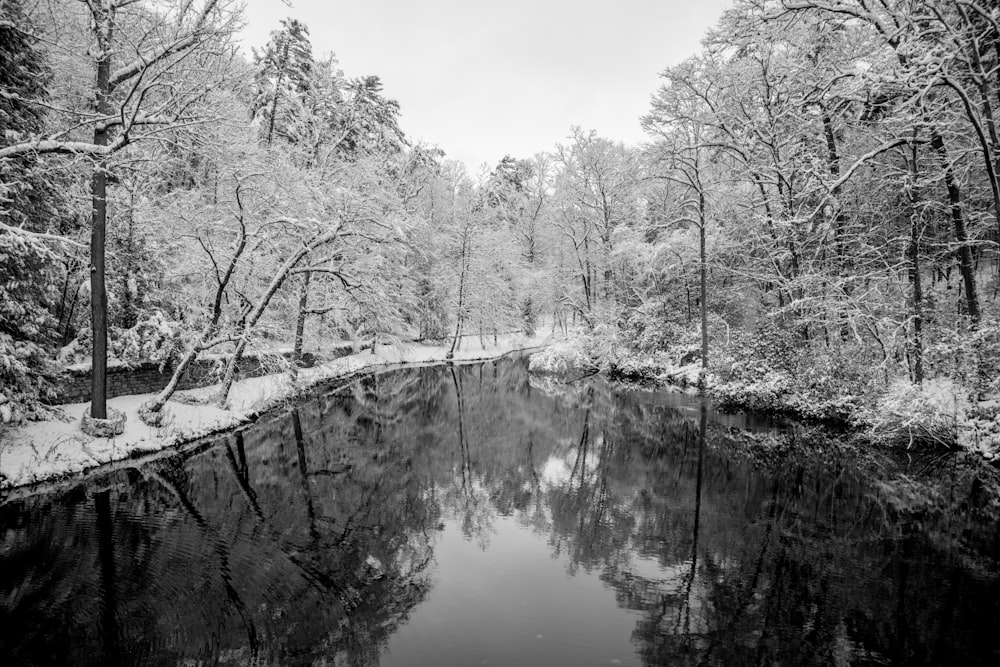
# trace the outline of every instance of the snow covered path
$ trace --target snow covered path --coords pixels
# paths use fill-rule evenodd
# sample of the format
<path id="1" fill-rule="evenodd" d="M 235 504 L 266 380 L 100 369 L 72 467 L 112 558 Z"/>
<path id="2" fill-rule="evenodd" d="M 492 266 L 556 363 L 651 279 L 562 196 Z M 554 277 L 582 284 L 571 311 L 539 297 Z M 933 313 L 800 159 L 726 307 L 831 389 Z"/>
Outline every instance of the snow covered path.
<path id="1" fill-rule="evenodd" d="M 234 384 L 230 397 L 230 410 L 224 410 L 212 405 L 195 405 L 171 401 L 166 406 L 169 416 L 164 426 L 150 428 L 138 416 L 138 408 L 155 394 L 124 396 L 108 400 L 108 405 L 125 413 L 127 420 L 124 433 L 114 438 L 92 438 L 81 433 L 80 420 L 90 403 L 61 405 L 68 419 L 33 422 L 3 432 L 0 444 L 0 487 L 6 492 L 15 488 L 61 478 L 125 460 L 132 466 L 166 449 L 244 424 L 283 401 L 328 380 L 350 377 L 370 369 L 399 366 L 421 365 L 445 361 L 448 346 L 405 344 L 377 347 L 375 354 L 368 350 L 301 371 L 295 384 L 285 373 L 242 380 Z M 531 349 L 545 345 L 550 341 L 550 334 L 539 333 L 534 336 L 502 335 L 495 344 L 480 345 L 477 339 L 466 339 L 453 361 L 476 361 L 493 359 L 515 351 Z M 217 388 L 210 386 L 181 393 L 205 397 Z"/>

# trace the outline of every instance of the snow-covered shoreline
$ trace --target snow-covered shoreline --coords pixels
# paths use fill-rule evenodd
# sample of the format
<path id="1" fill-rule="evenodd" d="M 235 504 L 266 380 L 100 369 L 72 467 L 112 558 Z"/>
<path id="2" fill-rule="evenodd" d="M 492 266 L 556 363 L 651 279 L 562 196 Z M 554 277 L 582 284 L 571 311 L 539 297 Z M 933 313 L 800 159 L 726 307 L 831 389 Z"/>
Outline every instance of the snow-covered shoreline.
<path id="1" fill-rule="evenodd" d="M 179 447 L 196 444 L 208 437 L 252 422 L 268 411 L 327 382 L 340 379 L 347 380 L 366 373 L 447 362 L 448 346 L 404 344 L 378 346 L 374 354 L 370 350 L 336 359 L 301 372 L 294 383 L 286 373 L 242 380 L 234 384 L 230 397 L 230 409 L 224 410 L 213 405 L 184 403 L 173 400 L 166 407 L 170 417 L 162 427 L 149 427 L 140 420 L 137 409 L 154 394 L 124 396 L 108 400 L 109 406 L 125 413 L 127 419 L 125 432 L 115 438 L 92 438 L 83 434 L 79 426 L 81 417 L 90 405 L 85 403 L 60 406 L 67 419 L 33 422 L 4 431 L 0 443 L 0 486 L 6 498 L 34 493 L 52 485 L 110 469 L 115 466 L 134 467 L 164 455 L 172 455 Z M 540 333 L 533 336 L 507 335 L 499 337 L 496 344 L 466 341 L 451 361 L 459 363 L 491 360 L 516 352 L 536 349 L 547 344 L 552 336 Z M 210 386 L 182 393 L 189 396 L 207 396 L 217 388 Z"/>

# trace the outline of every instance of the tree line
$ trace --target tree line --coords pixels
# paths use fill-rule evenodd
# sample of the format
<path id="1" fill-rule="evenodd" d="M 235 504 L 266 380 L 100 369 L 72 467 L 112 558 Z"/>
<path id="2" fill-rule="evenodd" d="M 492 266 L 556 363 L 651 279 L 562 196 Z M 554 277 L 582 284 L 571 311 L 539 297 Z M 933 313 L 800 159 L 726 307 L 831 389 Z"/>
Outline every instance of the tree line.
<path id="1" fill-rule="evenodd" d="M 57 353 L 93 356 L 93 417 L 106 417 L 102 370 L 108 358 L 168 361 L 177 373 L 205 352 L 230 352 L 220 376 L 224 404 L 241 354 L 287 341 L 299 354 L 308 338 L 364 340 L 437 339 L 455 348 L 465 336 L 491 337 L 512 330 L 534 331 L 540 321 L 582 325 L 597 355 L 658 354 L 751 384 L 786 377 L 825 397 L 945 376 L 979 396 L 996 390 L 1000 148 L 994 108 L 1000 101 L 1000 20 L 995 7 L 980 0 L 739 0 L 705 36 L 701 52 L 664 71 L 642 122 L 650 141 L 634 147 L 576 127 L 548 153 L 504 160 L 475 174 L 434 147 L 413 143 L 401 129 L 401 107 L 384 93 L 378 76 L 347 77 L 332 54 L 314 55 L 307 25 L 287 18 L 249 58 L 236 46 L 240 7 L 225 0 L 144 4 L 121 1 L 4 0 L 0 25 L 3 135 L 0 139 L 0 372 L 10 419 L 35 415 L 49 394 Z M 149 406 L 153 421 L 176 383 Z"/>

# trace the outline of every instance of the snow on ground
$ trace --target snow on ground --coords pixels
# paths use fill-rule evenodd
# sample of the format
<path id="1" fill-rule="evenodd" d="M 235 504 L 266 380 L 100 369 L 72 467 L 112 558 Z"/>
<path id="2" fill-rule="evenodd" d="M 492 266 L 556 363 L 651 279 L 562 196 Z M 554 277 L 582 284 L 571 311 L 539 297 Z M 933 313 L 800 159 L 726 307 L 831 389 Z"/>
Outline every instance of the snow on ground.
<path id="1" fill-rule="evenodd" d="M 377 346 L 374 355 L 370 350 L 339 358 L 313 368 L 301 370 L 295 384 L 285 373 L 242 380 L 233 385 L 228 411 L 209 404 L 192 404 L 169 401 L 166 408 L 170 416 L 162 427 L 149 427 L 138 416 L 138 408 L 155 394 L 126 396 L 110 399 L 107 405 L 125 413 L 127 420 L 124 433 L 114 438 L 92 438 L 81 433 L 80 422 L 90 403 L 61 405 L 66 419 L 34 422 L 3 432 L 0 442 L 0 488 L 8 489 L 63 477 L 126 459 L 134 466 L 162 450 L 246 423 L 283 400 L 327 380 L 348 377 L 369 369 L 446 361 L 448 347 L 402 343 Z M 543 346 L 549 342 L 550 334 L 541 332 L 532 337 L 515 334 L 500 336 L 495 344 L 490 340 L 482 345 L 476 337 L 466 337 L 454 357 L 454 361 L 475 361 L 495 358 L 511 352 Z M 210 386 L 181 393 L 207 399 L 218 387 Z"/>

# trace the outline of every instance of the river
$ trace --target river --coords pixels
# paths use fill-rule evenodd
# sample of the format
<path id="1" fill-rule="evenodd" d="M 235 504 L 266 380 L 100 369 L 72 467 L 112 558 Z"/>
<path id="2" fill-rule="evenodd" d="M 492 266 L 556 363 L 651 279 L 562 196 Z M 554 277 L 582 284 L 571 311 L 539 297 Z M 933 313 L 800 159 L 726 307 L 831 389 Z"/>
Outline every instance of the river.
<path id="1" fill-rule="evenodd" d="M 596 376 L 563 386 L 528 376 L 525 359 L 401 370 L 372 375 L 314 397 L 259 423 L 165 459 L 0 504 L 0 665 L 744 665 L 983 665 L 1000 663 L 1000 582 L 992 532 L 960 543 L 988 545 L 975 553 L 944 536 L 981 530 L 957 516 L 931 519 L 899 510 L 863 470 L 849 461 L 792 457 L 771 468 L 759 466 L 733 443 L 749 438 L 781 444 L 800 436 L 794 429 L 751 417 L 719 415 L 688 395 L 622 389 Z"/>

